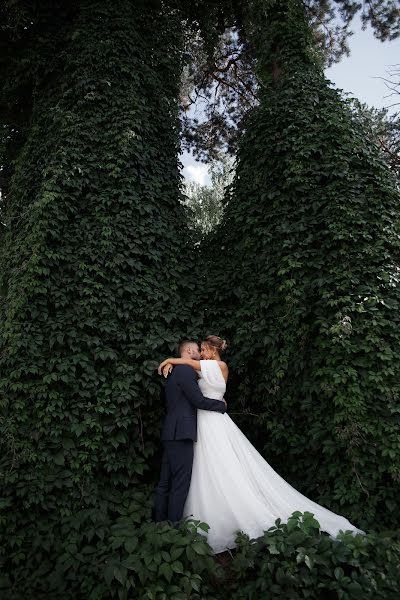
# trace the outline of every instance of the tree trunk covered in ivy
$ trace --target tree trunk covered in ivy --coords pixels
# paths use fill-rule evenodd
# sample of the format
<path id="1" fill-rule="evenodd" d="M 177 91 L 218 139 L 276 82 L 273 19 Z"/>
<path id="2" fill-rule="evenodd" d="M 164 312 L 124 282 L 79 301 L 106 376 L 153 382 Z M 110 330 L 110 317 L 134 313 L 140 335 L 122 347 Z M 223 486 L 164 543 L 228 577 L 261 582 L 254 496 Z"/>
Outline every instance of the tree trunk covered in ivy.
<path id="1" fill-rule="evenodd" d="M 399 233 L 399 199 L 395 182 L 379 155 L 378 148 L 368 145 L 358 124 L 352 118 L 350 110 L 325 78 L 299 0 L 253 1 L 247 26 L 258 53 L 258 74 L 261 84 L 261 103 L 248 120 L 238 155 L 237 172 L 225 218 L 210 247 L 209 282 L 205 287 L 212 306 L 209 311 L 209 329 L 231 339 L 232 371 L 239 374 L 230 391 L 230 407 L 233 400 L 249 414 L 241 419 L 242 426 L 276 469 L 302 492 L 335 511 L 345 515 L 359 526 L 399 524 L 397 493 L 400 475 L 399 413 L 400 349 L 400 289 L 398 283 Z"/>
<path id="2" fill-rule="evenodd" d="M 25 573 L 24 589 L 29 597 L 29 575 L 55 553 L 68 541 L 71 529 L 60 530 L 67 518 L 77 530 L 88 519 L 101 535 L 108 504 L 133 521 L 149 513 L 148 495 L 142 496 L 137 484 L 159 442 L 159 428 L 162 411 L 159 382 L 151 375 L 159 357 L 170 353 L 174 342 L 194 322 L 190 302 L 194 300 L 194 272 L 179 194 L 178 153 L 179 148 L 177 100 L 180 71 L 181 28 L 178 15 L 147 6 L 145 11 L 127 0 L 114 4 L 104 0 L 80 2 L 70 20 L 42 30 L 36 41 L 47 49 L 46 71 L 37 74 L 31 120 L 24 145 L 19 153 L 7 194 L 6 229 L 1 251 L 1 445 L 2 506 L 8 515 L 2 522 L 3 557 L 7 562 L 6 572 Z M 31 548 L 35 537 L 40 553 Z"/>

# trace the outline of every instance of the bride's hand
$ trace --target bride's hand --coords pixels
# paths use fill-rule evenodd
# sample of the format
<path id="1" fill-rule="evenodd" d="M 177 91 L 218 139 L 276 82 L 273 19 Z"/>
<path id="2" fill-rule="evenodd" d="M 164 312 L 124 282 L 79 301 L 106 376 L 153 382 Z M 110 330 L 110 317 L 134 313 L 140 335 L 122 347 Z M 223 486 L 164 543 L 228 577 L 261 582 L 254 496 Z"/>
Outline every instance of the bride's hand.
<path id="1" fill-rule="evenodd" d="M 162 372 L 164 377 L 167 378 L 170 373 L 172 372 L 173 367 L 174 366 L 169 363 L 168 363 L 163 367 Z"/>
<path id="2" fill-rule="evenodd" d="M 166 359 L 161 363 L 160 364 L 158 368 L 158 374 L 161 375 L 164 367 L 168 364 L 172 364 L 170 363 L 170 359 Z"/>

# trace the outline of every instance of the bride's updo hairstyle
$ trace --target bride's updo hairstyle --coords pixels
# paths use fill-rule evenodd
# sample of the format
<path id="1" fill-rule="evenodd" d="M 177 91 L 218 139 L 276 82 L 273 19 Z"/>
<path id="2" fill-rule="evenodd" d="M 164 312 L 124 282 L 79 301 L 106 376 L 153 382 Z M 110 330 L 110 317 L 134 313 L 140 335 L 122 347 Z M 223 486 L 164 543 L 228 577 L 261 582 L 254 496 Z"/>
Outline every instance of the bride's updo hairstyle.
<path id="1" fill-rule="evenodd" d="M 210 335 L 203 339 L 203 342 L 209 346 L 209 347 L 214 348 L 220 353 L 224 351 L 227 347 L 227 342 L 223 339 L 218 336 L 214 335 Z"/>

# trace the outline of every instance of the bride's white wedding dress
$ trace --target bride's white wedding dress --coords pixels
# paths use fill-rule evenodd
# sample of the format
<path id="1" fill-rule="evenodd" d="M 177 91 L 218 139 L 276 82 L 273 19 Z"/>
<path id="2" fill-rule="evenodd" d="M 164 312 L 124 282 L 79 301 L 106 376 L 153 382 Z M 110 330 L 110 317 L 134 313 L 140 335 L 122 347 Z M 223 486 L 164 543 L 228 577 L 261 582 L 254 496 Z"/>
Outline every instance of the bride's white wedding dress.
<path id="1" fill-rule="evenodd" d="M 235 547 L 235 538 L 239 529 L 253 538 L 259 537 L 280 518 L 284 523 L 294 511 L 312 512 L 320 525 L 320 529 L 334 536 L 341 530 L 351 530 L 355 533 L 362 533 L 345 518 L 334 513 L 303 496 L 276 473 L 252 445 L 228 415 L 206 410 L 197 410 L 197 441 L 194 445 L 194 458 L 190 490 L 185 504 L 183 516 L 198 519 L 209 524 L 208 541 L 214 552 L 218 553 Z M 204 396 L 222 401 L 226 387 L 225 381 L 217 361 L 202 359 L 199 385 Z"/>

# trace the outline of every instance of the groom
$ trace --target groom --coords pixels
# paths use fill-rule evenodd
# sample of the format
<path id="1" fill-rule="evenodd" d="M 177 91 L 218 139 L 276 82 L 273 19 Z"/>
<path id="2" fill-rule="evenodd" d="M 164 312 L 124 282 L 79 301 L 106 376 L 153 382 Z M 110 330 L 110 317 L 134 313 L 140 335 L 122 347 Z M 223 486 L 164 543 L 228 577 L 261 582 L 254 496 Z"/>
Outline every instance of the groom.
<path id="1" fill-rule="evenodd" d="M 210 399 L 203 396 L 197 383 L 196 371 L 188 365 L 176 365 L 168 379 L 165 389 L 167 412 L 164 422 L 161 437 L 164 449 L 159 483 L 156 490 L 155 503 L 155 522 L 168 520 L 175 522 L 182 519 L 184 506 L 190 486 L 193 460 L 193 444 L 197 439 L 197 409 L 211 410 L 223 413 L 226 411 L 226 403 L 219 400 Z M 196 360 L 201 359 L 197 342 L 183 340 L 179 345 L 179 357 Z"/>

